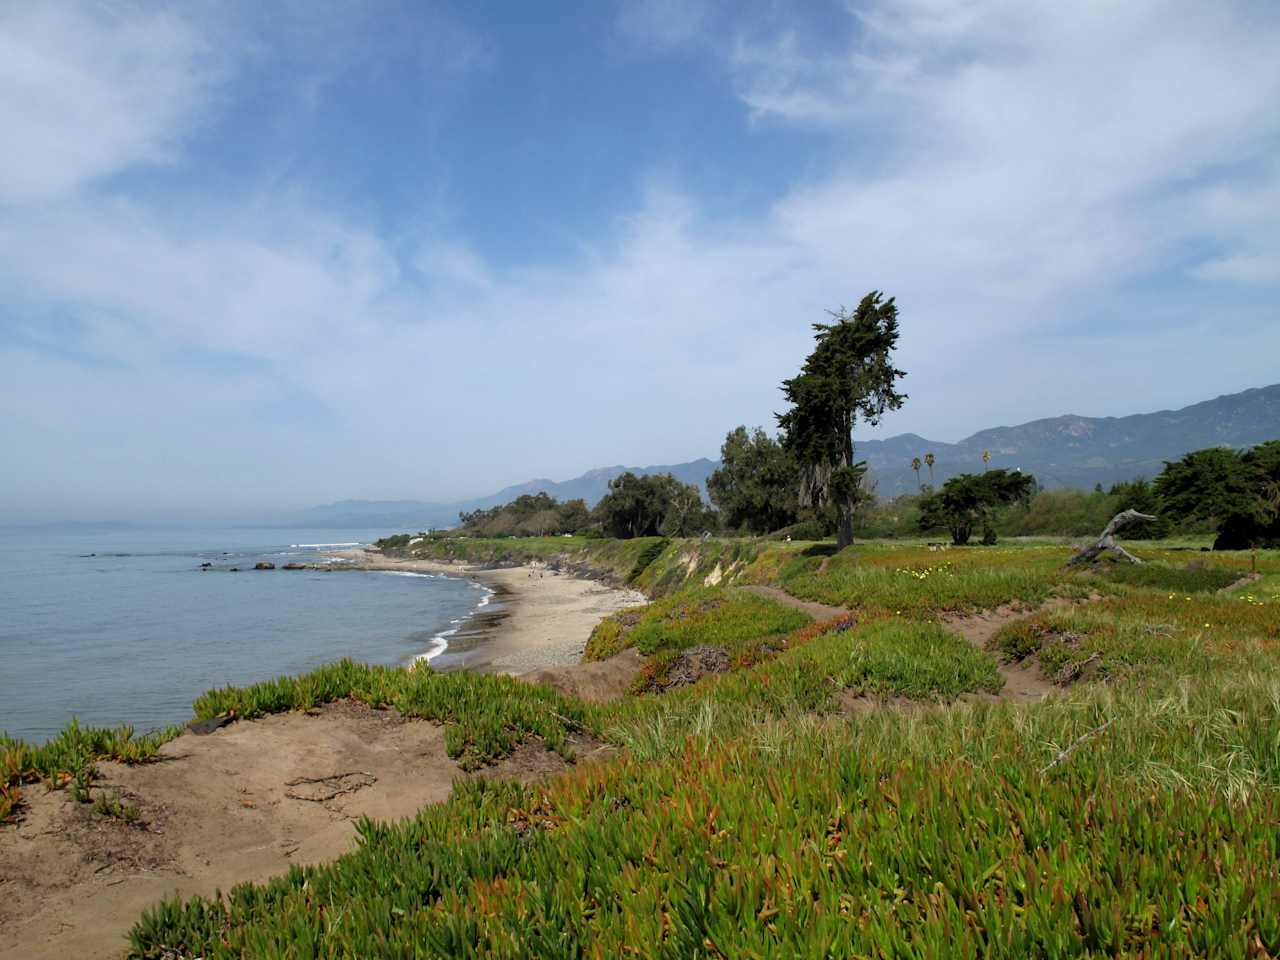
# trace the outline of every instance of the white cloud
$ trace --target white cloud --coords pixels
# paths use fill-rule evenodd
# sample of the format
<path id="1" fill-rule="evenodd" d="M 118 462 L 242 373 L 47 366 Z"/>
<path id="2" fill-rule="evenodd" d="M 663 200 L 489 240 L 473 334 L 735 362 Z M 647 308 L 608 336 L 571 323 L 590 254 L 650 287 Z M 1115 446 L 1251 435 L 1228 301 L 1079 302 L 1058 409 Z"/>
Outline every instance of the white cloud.
<path id="1" fill-rule="evenodd" d="M 80 185 L 139 164 L 164 164 L 174 161 L 183 138 L 201 112 L 208 108 L 219 71 L 195 27 L 168 10 L 124 4 L 43 3 L 0 6 L 0 126 L 6 144 L 0 152 L 0 203 L 25 203 L 50 199 L 75 191 Z"/>
<path id="2" fill-rule="evenodd" d="M 29 344 L 50 311 L 72 319 L 76 357 L 23 347 L 0 353 L 0 427 L 20 450 L 56 438 L 7 481 L 30 497 L 79 450 L 99 477 L 121 476 L 119 461 L 147 464 L 157 496 L 229 500 L 228 477 L 207 467 L 218 458 L 260 476 L 265 498 L 301 504 L 330 497 L 459 494 L 618 461 L 672 461 L 710 453 L 737 422 L 771 424 L 780 378 L 792 374 L 811 345 L 809 323 L 876 286 L 899 297 L 910 402 L 881 432 L 908 430 L 948 440 L 975 428 L 1063 412 L 1104 413 L 1177 405 L 1272 379 L 1280 342 L 1272 306 L 1256 301 L 1256 285 L 1276 280 L 1280 177 L 1272 159 L 1280 138 L 1280 34 L 1275 17 L 1240 18 L 1236 7 L 941 2 L 875 3 L 851 15 L 848 44 L 797 26 L 769 29 L 651 6 L 626 27 L 663 50 L 704 51 L 762 132 L 811 128 L 841 147 L 841 160 L 814 168 L 753 217 L 717 219 L 673 177 L 652 185 L 631 217 L 601 225 L 568 265 L 503 268 L 485 257 L 481 238 L 433 225 L 391 234 L 312 193 L 187 199 L 180 210 L 78 186 L 126 168 L 170 160 L 211 96 L 199 46 L 162 62 L 195 66 L 152 70 L 152 83 L 178 91 L 177 107 L 128 126 L 94 162 L 61 163 L 55 138 L 33 139 L 11 197 L 28 205 L 0 212 L 0 287 L 11 304 L 39 305 L 19 329 Z M 1132 289 L 1213 280 L 1150 308 Z M 1212 336 L 1226 317 L 1253 349 L 1244 353 Z M 217 454 L 197 472 L 181 466 L 193 449 Z"/>

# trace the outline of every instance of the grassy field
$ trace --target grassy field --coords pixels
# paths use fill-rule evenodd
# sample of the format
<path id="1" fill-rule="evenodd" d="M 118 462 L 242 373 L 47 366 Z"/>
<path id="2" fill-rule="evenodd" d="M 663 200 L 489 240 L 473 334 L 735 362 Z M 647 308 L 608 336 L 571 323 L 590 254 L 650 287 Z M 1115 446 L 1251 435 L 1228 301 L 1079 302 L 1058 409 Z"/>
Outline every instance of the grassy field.
<path id="1" fill-rule="evenodd" d="M 537 786 L 483 780 L 460 785 L 450 800 L 400 824 L 361 823 L 359 848 L 341 859 L 215 897 L 167 900 L 142 916 L 131 937 L 137 957 L 583 957 L 1272 956 L 1280 947 L 1280 552 L 1214 555 L 1141 546 L 1149 565 L 1067 572 L 1064 545 L 1025 543 L 939 552 L 901 543 L 859 544 L 837 555 L 824 545 L 678 541 L 620 545 L 587 540 L 570 547 L 580 562 L 609 563 L 633 582 L 645 577 L 656 602 L 603 622 L 588 653 L 601 658 L 632 644 L 649 655 L 650 674 L 690 647 L 719 646 L 731 668 L 661 694 L 640 692 L 601 707 L 500 677 L 379 669 L 344 662 L 303 677 L 208 693 L 196 703 L 196 716 L 257 715 L 349 696 L 445 723 L 450 752 L 466 767 L 485 764 L 531 738 L 559 751 L 575 729 L 618 745 L 620 753 Z M 736 589 L 740 583 L 764 583 L 853 611 L 851 617 L 817 624 L 797 611 Z M 1023 607 L 981 650 L 950 630 L 946 618 L 1013 604 Z M 1061 685 L 1038 704 L 1002 700 L 1002 665 L 1019 662 Z M 100 743 L 41 754 L 45 775 L 116 748 Z M 545 559 L 558 556 L 544 540 L 521 546 Z M 1256 566 L 1258 579 L 1222 593 Z"/>

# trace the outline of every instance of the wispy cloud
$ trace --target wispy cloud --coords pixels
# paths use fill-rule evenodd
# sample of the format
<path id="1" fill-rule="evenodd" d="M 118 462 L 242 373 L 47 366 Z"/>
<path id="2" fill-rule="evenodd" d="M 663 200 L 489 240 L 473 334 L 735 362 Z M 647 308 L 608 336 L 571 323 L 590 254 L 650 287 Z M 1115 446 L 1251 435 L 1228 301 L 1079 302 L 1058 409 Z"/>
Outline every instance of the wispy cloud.
<path id="1" fill-rule="evenodd" d="M 345 495 L 450 495 L 616 461 L 668 461 L 712 453 L 732 425 L 771 422 L 778 380 L 794 372 L 824 311 L 878 286 L 900 298 L 911 404 L 884 427 L 952 438 L 974 428 L 1071 410 L 1100 413 L 1173 405 L 1276 378 L 1280 192 L 1280 17 L 1263 5 L 1014 3 L 911 0 L 835 9 L 819 24 L 770 3 L 757 15 L 734 5 L 628 5 L 618 29 L 655 58 L 655 70 L 675 62 L 704 64 L 722 86 L 735 119 L 762 138 L 795 135 L 795 160 L 762 210 L 732 215 L 683 176 L 693 157 L 618 175 L 643 198 L 626 216 L 602 216 L 569 258 L 493 256 L 494 240 L 470 226 L 465 195 L 393 218 L 364 208 L 327 183 L 290 181 L 267 152 L 254 176 L 149 189 L 138 181 L 153 169 L 179 170 L 278 76 L 262 72 L 272 55 L 289 64 L 299 107 L 319 109 L 341 97 L 352 76 L 386 68 L 388 88 L 430 65 L 434 84 L 461 84 L 502 64 L 503 49 L 449 16 L 416 20 L 407 37 L 345 7 L 297 7 L 278 48 L 251 7 L 43 6 L 10 9 L 0 32 L 0 120 L 17 149 L 0 153 L 0 433 L 22 462 L 6 477 L 0 506 L 85 497 L 85 472 L 117 492 L 146 487 L 148 503 L 201 499 L 237 507 L 252 501 L 241 480 L 262 477 L 257 502 L 298 503 Z M 1244 352 L 1215 336 L 1226 321 L 1253 347 Z"/>
<path id="2" fill-rule="evenodd" d="M 218 62 L 193 25 L 171 11 L 150 6 L 50 3 L 6 5 L 0 12 L 0 124 L 6 144 L 0 152 L 0 203 L 16 204 L 54 199 L 90 182 L 134 166 L 173 163 L 184 135 L 211 104 L 219 73 Z"/>

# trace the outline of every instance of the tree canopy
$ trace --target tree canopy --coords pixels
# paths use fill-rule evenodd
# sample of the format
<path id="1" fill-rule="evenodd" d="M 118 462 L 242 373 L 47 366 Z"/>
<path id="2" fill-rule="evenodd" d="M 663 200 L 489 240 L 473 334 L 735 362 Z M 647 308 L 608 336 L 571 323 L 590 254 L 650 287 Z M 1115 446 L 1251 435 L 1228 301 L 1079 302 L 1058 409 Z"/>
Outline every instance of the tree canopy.
<path id="1" fill-rule="evenodd" d="M 998 507 L 1029 499 L 1037 488 L 1033 475 L 997 468 L 980 474 L 961 474 L 946 481 L 938 492 L 925 495 L 920 502 L 921 513 L 919 523 L 921 530 L 948 529 L 956 546 L 967 544 L 974 530 L 980 527 L 984 530 L 984 543 L 995 543 L 994 512 Z"/>
<path id="2" fill-rule="evenodd" d="M 715 514 L 706 507 L 696 486 L 682 483 L 670 474 L 639 476 L 629 471 L 610 481 L 609 491 L 595 507 L 594 517 L 606 535 L 621 539 L 656 535 L 675 536 L 691 536 L 719 526 Z"/>
<path id="3" fill-rule="evenodd" d="M 459 513 L 460 526 L 463 531 L 473 536 L 494 537 L 519 536 L 540 536 L 583 532 L 590 526 L 591 520 L 585 502 L 579 498 L 562 503 L 545 492 L 519 496 L 510 502 L 485 509 Z"/>
<path id="4" fill-rule="evenodd" d="M 1211 448 L 1190 453 L 1175 462 L 1168 462 L 1154 484 L 1162 516 L 1175 522 L 1199 521 L 1212 525 L 1218 532 L 1214 549 L 1243 549 L 1253 546 L 1280 546 L 1280 441 L 1269 441 L 1242 453 L 1226 448 Z"/>
<path id="5" fill-rule="evenodd" d="M 869 292 L 851 314 L 843 308 L 831 314 L 834 322 L 814 324 L 816 347 L 806 360 L 799 375 L 783 382 L 782 389 L 791 409 L 777 416 L 785 448 L 798 465 L 798 494 L 801 505 L 818 509 L 832 504 L 837 512 L 837 544 L 841 548 L 852 542 L 854 513 L 859 499 L 865 464 L 854 460 L 853 428 L 860 417 L 868 426 L 878 423 L 885 411 L 899 408 L 907 397 L 895 389 L 897 379 L 906 374 L 893 366 L 891 356 L 899 337 L 897 307 L 892 297 L 885 301 L 880 291 Z"/>
<path id="6" fill-rule="evenodd" d="M 720 453 L 721 467 L 708 477 L 707 485 L 710 498 L 720 512 L 723 525 L 727 530 L 743 530 L 762 535 L 793 524 L 798 520 L 797 484 L 798 468 L 790 454 L 759 426 L 749 434 L 745 426 L 740 426 L 727 435 Z"/>

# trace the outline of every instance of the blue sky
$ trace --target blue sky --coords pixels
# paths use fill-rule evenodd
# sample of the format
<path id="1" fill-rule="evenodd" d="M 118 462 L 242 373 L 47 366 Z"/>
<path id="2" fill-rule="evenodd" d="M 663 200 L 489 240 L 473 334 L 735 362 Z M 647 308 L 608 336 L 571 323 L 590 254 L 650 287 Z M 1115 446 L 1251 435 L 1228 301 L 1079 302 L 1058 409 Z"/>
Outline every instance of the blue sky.
<path id="1" fill-rule="evenodd" d="M 232 2 L 0 4 L 0 440 L 10 455 L 0 477 L 0 519 L 249 516 L 347 497 L 437 499 L 479 494 L 538 475 L 563 479 L 600 464 L 674 462 L 713 454 L 735 424 L 772 424 L 779 381 L 799 368 L 822 313 L 878 287 L 899 298 L 908 403 L 871 436 L 907 432 L 953 441 L 983 427 L 1066 413 L 1117 415 L 1177 406 L 1280 379 L 1280 7 L 1267 3 L 914 0 L 827 4 L 656 2 L 612 4 Z"/>

